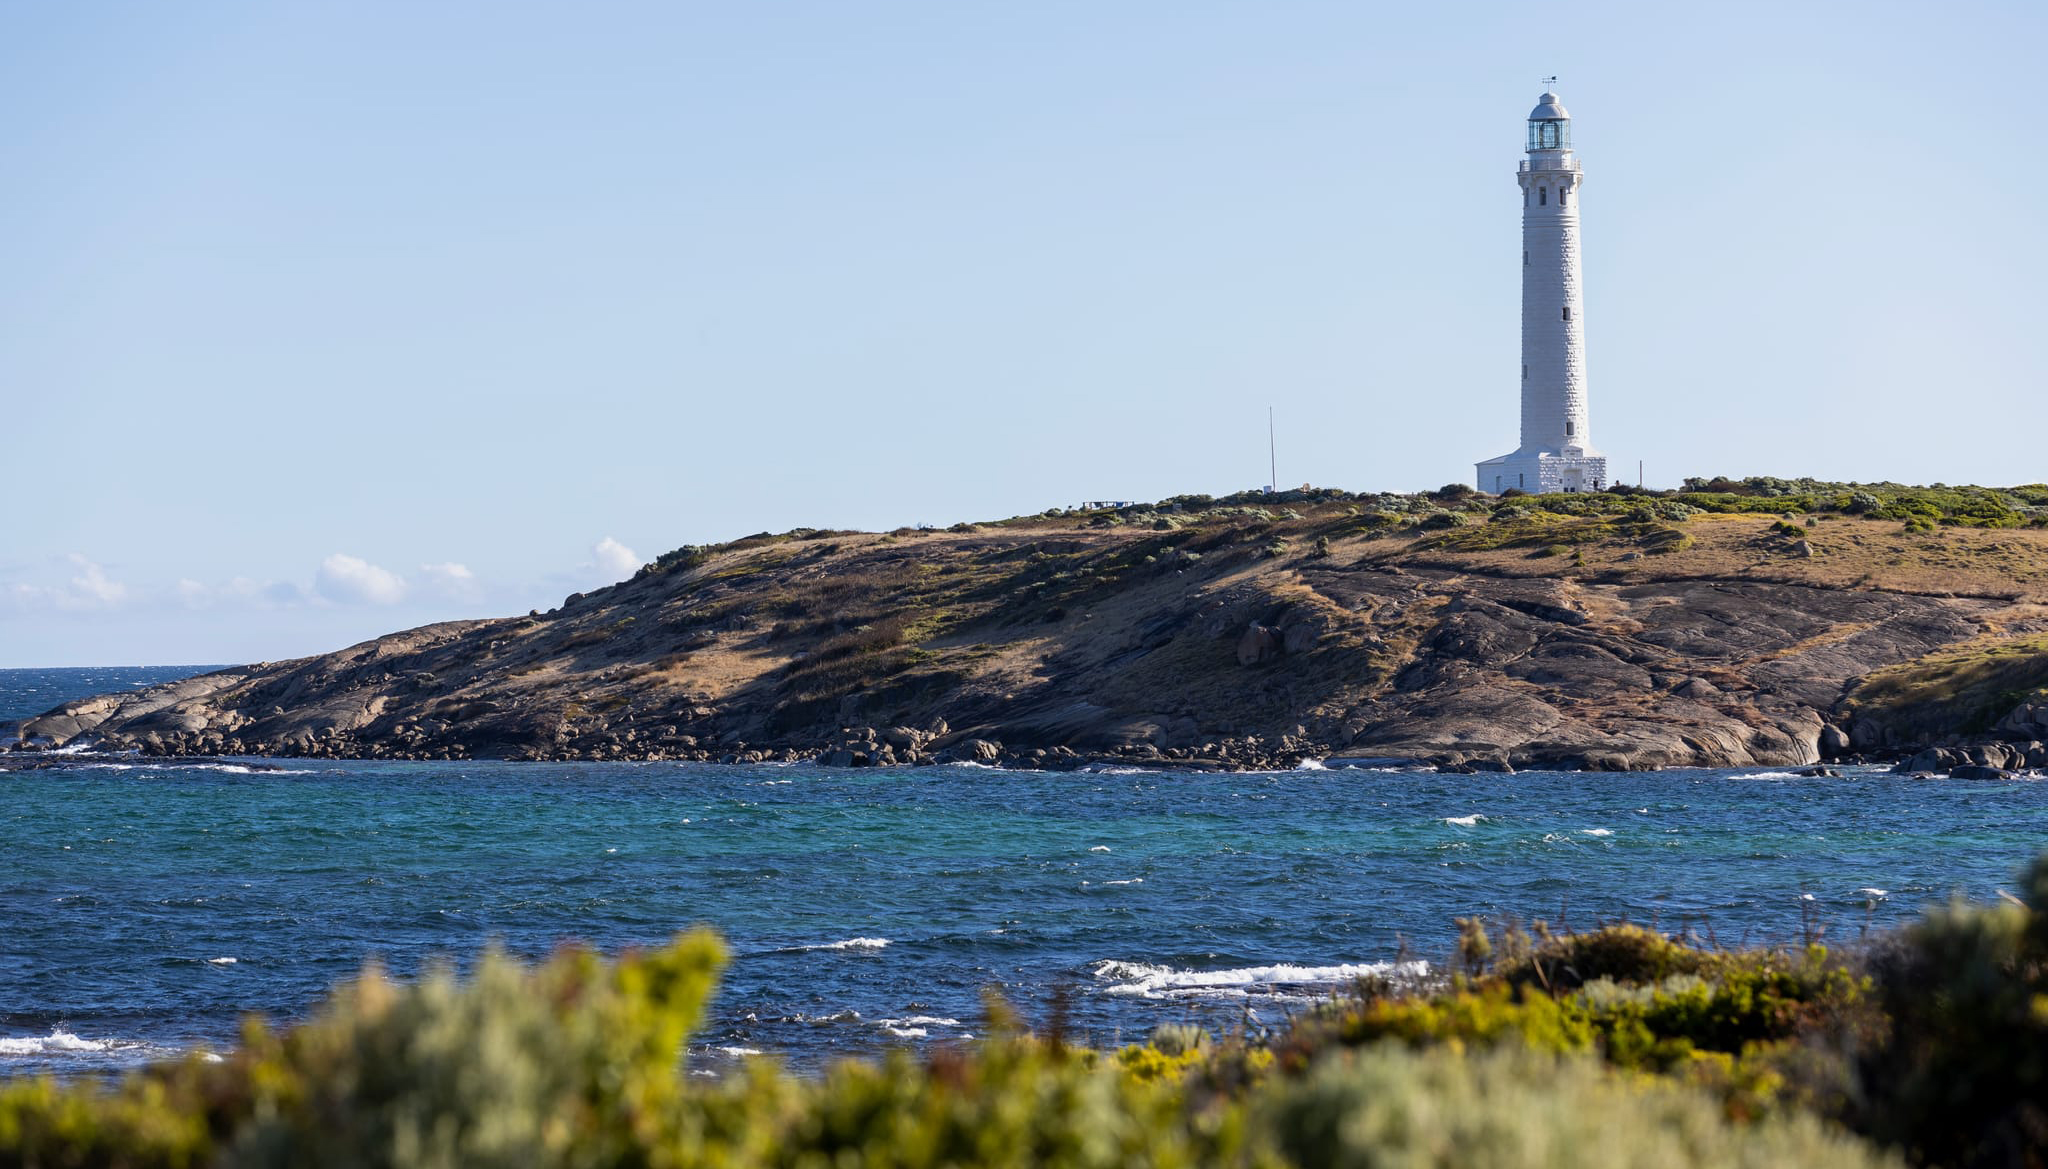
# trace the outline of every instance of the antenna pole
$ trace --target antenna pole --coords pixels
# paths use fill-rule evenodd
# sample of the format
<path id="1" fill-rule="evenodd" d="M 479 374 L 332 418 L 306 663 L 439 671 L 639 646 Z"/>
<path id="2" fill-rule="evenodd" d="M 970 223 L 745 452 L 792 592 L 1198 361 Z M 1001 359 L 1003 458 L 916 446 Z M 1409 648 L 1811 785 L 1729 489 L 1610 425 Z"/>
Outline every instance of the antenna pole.
<path id="1" fill-rule="evenodd" d="M 1277 493 L 1277 452 L 1274 419 L 1274 409 L 1269 404 L 1269 490 Z"/>

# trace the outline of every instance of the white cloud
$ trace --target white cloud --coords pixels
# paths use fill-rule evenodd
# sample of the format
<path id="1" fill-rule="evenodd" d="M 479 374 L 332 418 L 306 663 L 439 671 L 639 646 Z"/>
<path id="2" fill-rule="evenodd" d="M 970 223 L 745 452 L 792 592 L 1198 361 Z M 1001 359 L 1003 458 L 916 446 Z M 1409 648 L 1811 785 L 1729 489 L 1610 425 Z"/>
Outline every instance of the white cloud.
<path id="1" fill-rule="evenodd" d="M 598 570 L 615 580 L 629 577 L 639 569 L 643 562 L 635 552 L 614 538 L 607 536 L 593 546 L 592 551 Z"/>
<path id="2" fill-rule="evenodd" d="M 69 577 L 61 583 L 51 584 L 16 582 L 9 585 L 5 594 L 9 608 L 22 611 L 55 609 L 67 611 L 86 612 L 110 609 L 127 603 L 132 597 L 128 586 L 109 577 L 104 567 L 83 554 L 74 552 L 66 555 L 62 562 L 69 568 L 57 568 L 57 572 L 69 572 Z"/>
<path id="3" fill-rule="evenodd" d="M 437 564 L 422 564 L 419 569 L 425 587 L 432 592 L 445 598 L 462 601 L 473 601 L 481 597 L 482 589 L 473 572 L 460 563 L 449 562 Z"/>
<path id="4" fill-rule="evenodd" d="M 324 559 L 315 575 L 314 589 L 322 598 L 341 604 L 396 604 L 404 598 L 407 588 L 405 580 L 397 574 L 353 556 L 337 553 Z"/>
<path id="5" fill-rule="evenodd" d="M 177 604 L 188 609 L 208 609 L 218 607 L 271 609 L 296 606 L 306 599 L 305 591 L 295 582 L 280 580 L 259 580 L 244 576 L 237 576 L 218 584 L 212 584 L 189 578 L 180 578 L 170 594 Z"/>
<path id="6" fill-rule="evenodd" d="M 129 592 L 126 586 L 107 577 L 103 567 L 80 553 L 69 553 L 68 560 L 80 571 L 69 580 L 67 600 L 81 607 L 111 606 L 125 600 Z"/>

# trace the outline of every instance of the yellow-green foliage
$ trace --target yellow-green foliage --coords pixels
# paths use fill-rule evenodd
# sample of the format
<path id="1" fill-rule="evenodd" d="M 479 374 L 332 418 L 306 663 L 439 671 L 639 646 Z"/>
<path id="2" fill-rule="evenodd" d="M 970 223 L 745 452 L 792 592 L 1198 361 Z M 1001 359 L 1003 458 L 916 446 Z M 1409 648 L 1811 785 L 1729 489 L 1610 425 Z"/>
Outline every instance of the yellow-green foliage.
<path id="1" fill-rule="evenodd" d="M 1508 1043 L 1553 1054 L 1596 1050 L 1620 1068 L 1677 1071 L 1704 1054 L 1739 1057 L 1823 1023 L 1859 1019 L 1870 982 L 1844 968 L 1819 946 L 1794 955 L 1771 952 L 1709 954 L 1636 926 L 1622 925 L 1535 943 L 1513 929 L 1502 938 L 1503 963 L 1470 986 L 1430 996 L 1382 997 L 1339 1004 L 1300 1024 L 1281 1047 L 1294 1067 L 1309 1063 L 1327 1048 L 1397 1040 L 1411 1046 L 1490 1047 Z M 1461 948 L 1469 961 L 1481 961 L 1494 950 L 1478 919 L 1461 919 Z M 1763 1069 L 1725 1065 L 1718 1080 L 1742 1079 Z"/>
<path id="2" fill-rule="evenodd" d="M 298 1027 L 280 1034 L 252 1022 L 237 1052 L 140 1072 L 115 1085 L 23 1080 L 0 1085 L 0 1166 L 162 1169 L 221 1167 L 724 1166 L 732 1169 L 983 1166 L 1737 1166 L 1888 1165 L 1886 1146 L 1917 1163 L 1950 1166 L 2048 1165 L 2048 857 L 2028 875 L 2025 904 L 1939 909 L 1880 949 L 1867 979 L 1816 946 L 1797 952 L 1707 953 L 1633 926 L 1559 938 L 1461 923 L 1476 973 L 1442 992 L 1341 1001 L 1299 1022 L 1271 1050 L 1169 1024 L 1143 1044 L 1105 1055 L 1021 1034 L 996 1002 L 980 1044 L 840 1065 L 819 1079 L 796 1079 L 765 1060 L 723 1080 L 692 1079 L 681 1058 L 722 960 L 718 942 L 702 932 L 615 963 L 572 949 L 533 969 L 489 952 L 466 980 L 442 969 L 400 986 L 372 970 Z M 1839 1120 L 1881 1142 L 1866 1146 L 1823 1121 Z"/>
<path id="3" fill-rule="evenodd" d="M 1465 1058 L 1444 1050 L 1413 1052 L 1383 1046 L 1324 1061 L 1299 1082 L 1261 1096 L 1254 1102 L 1256 1130 L 1271 1134 L 1280 1152 L 1296 1165 L 1416 1169 L 1615 1169 L 1738 1166 L 1773 1169 L 1876 1166 L 1896 1163 L 1847 1135 L 1829 1131 L 1812 1116 L 1792 1115 L 1745 1126 L 1731 1125 L 1711 1098 L 1669 1084 L 1620 1080 L 1586 1057 L 1557 1057 L 1511 1048 Z"/>
<path id="4" fill-rule="evenodd" d="M 1602 978 L 1620 982 L 1653 982 L 1678 974 L 1699 972 L 1711 956 L 1651 930 L 1631 924 L 1618 924 L 1585 933 L 1548 937 L 1534 948 L 1510 944 L 1498 974 L 1513 985 L 1535 984 L 1552 991 L 1570 989 Z"/>
<path id="5" fill-rule="evenodd" d="M 488 951 L 466 983 L 444 968 L 400 987 L 373 968 L 307 1023 L 281 1035 L 252 1021 L 238 1050 L 220 1064 L 200 1058 L 132 1077 L 108 1093 L 89 1083 L 65 1088 L 34 1080 L 0 1089 L 0 1163 L 34 1166 L 289 1166 L 293 1167 L 611 1165 L 633 1162 L 640 1151 L 669 1144 L 682 1093 L 679 1062 L 686 1037 L 699 1021 L 723 954 L 719 942 L 701 931 L 657 952 L 608 963 L 585 950 L 566 950 L 534 970 Z"/>

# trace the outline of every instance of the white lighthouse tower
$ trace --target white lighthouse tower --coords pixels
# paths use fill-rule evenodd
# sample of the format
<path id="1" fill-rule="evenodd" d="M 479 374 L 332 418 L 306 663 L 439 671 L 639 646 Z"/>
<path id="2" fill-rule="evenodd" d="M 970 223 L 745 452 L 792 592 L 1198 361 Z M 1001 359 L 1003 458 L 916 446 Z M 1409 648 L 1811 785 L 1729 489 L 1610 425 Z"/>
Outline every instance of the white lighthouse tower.
<path id="1" fill-rule="evenodd" d="M 1579 195 L 1584 176 L 1571 146 L 1569 116 L 1554 92 L 1545 92 L 1528 119 L 1527 158 L 1519 164 L 1518 179 L 1523 195 L 1522 340 L 1520 446 L 1515 452 L 1477 464 L 1477 488 L 1496 493 L 1513 487 L 1532 493 L 1599 490 L 1608 485 L 1607 460 L 1592 446 L 1588 414 L 1579 239 Z"/>

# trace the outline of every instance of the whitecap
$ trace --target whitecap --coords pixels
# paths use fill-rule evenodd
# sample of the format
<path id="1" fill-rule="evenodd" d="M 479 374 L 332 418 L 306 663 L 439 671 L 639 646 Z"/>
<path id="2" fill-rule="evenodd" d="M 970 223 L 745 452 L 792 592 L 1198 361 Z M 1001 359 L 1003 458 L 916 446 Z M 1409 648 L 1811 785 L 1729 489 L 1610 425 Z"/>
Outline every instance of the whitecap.
<path id="1" fill-rule="evenodd" d="M 870 937 L 857 937 L 828 943 L 793 947 L 799 951 L 879 950 L 887 947 L 892 944 L 891 939 Z"/>
<path id="2" fill-rule="evenodd" d="M 1111 847 L 1104 845 L 1097 845 L 1090 848 L 1089 852 L 1101 852 L 1106 853 L 1111 851 Z"/>
<path id="3" fill-rule="evenodd" d="M 940 1026 L 949 1027 L 962 1025 L 958 1019 L 923 1015 L 916 1015 L 905 1018 L 878 1020 L 878 1025 L 885 1027 L 921 1027 Z"/>
<path id="4" fill-rule="evenodd" d="M 1122 880 L 1113 880 L 1105 882 L 1105 885 L 1112 886 L 1125 886 L 1143 883 L 1144 878 L 1134 878 Z"/>
<path id="5" fill-rule="evenodd" d="M 1817 900 L 1813 894 L 1809 893 L 1802 893 L 1799 898 L 1803 901 L 1813 901 Z"/>
<path id="6" fill-rule="evenodd" d="M 114 1047 L 111 1041 L 79 1038 L 59 1025 L 48 1036 L 34 1037 L 0 1038 L 0 1055 L 39 1055 L 62 1052 L 102 1052 Z"/>
<path id="7" fill-rule="evenodd" d="M 229 956 L 211 958 L 206 960 L 207 964 L 220 966 L 236 965 L 239 959 Z"/>
<path id="8" fill-rule="evenodd" d="M 1581 830 L 1582 834 L 1597 837 L 1604 837 L 1612 835 L 1612 830 L 1601 828 Z"/>
<path id="9" fill-rule="evenodd" d="M 882 1029 L 892 1035 L 900 1038 L 913 1039 L 927 1038 L 929 1033 L 927 1029 L 917 1027 L 901 1028 L 884 1025 Z"/>
<path id="10" fill-rule="evenodd" d="M 1857 892 L 1868 896 L 1880 898 L 1886 897 L 1890 894 L 1888 890 L 1872 887 L 1858 888 Z"/>
<path id="11" fill-rule="evenodd" d="M 1098 979 L 1114 984 L 1105 988 L 1107 993 L 1156 999 L 1175 996 L 1246 997 L 1255 989 L 1271 995 L 1280 986 L 1294 989 L 1333 988 L 1368 978 L 1416 978 L 1428 973 L 1428 964 L 1424 961 L 1353 963 L 1313 966 L 1287 963 L 1219 970 L 1184 970 L 1151 964 L 1109 960 L 1096 963 L 1092 971 Z"/>
<path id="12" fill-rule="evenodd" d="M 761 1055 L 765 1053 L 760 1049 L 735 1045 L 719 1046 L 716 1050 L 723 1055 L 736 1058 Z"/>
<path id="13" fill-rule="evenodd" d="M 1296 766 L 1295 770 L 1302 771 L 1319 771 L 1328 770 L 1322 759 L 1304 757 Z"/>
<path id="14" fill-rule="evenodd" d="M 1465 816 L 1444 817 L 1442 821 L 1448 824 L 1467 827 L 1474 826 L 1486 817 L 1480 814 L 1473 814 Z"/>

